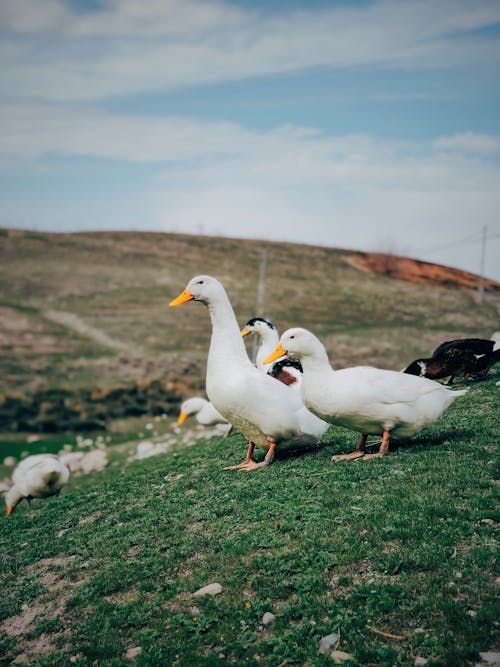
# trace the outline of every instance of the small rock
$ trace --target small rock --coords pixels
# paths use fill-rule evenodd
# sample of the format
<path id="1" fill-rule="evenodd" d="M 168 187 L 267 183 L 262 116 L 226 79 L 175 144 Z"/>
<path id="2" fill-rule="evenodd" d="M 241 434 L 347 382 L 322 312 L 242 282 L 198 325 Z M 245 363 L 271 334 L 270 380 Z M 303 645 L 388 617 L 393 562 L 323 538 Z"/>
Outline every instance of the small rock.
<path id="1" fill-rule="evenodd" d="M 222 586 L 218 583 L 212 583 L 203 587 L 196 591 L 193 595 L 197 597 L 200 596 L 209 595 L 214 596 L 220 594 L 223 590 Z"/>
<path id="2" fill-rule="evenodd" d="M 416 667 L 425 665 L 428 663 L 428 659 L 427 659 L 423 657 L 419 656 L 415 659 L 414 664 Z"/>
<path id="3" fill-rule="evenodd" d="M 3 465 L 10 467 L 16 466 L 17 460 L 15 457 L 11 456 L 6 456 L 3 461 Z"/>
<path id="4" fill-rule="evenodd" d="M 128 649 L 125 655 L 125 659 L 132 660 L 142 653 L 142 647 L 138 646 L 134 647 L 132 647 Z"/>
<path id="5" fill-rule="evenodd" d="M 350 654 L 346 652 L 338 650 L 333 650 L 330 654 L 335 664 L 340 664 L 345 661 L 350 660 L 354 660 L 354 657 Z"/>
<path id="6" fill-rule="evenodd" d="M 477 612 L 474 610 L 471 609 L 467 610 L 466 614 L 471 617 L 475 617 L 477 616 Z"/>
<path id="7" fill-rule="evenodd" d="M 337 634 L 333 633 L 328 635 L 321 638 L 318 651 L 318 654 L 322 655 L 330 653 L 332 647 L 338 642 L 339 638 Z"/>
<path id="8" fill-rule="evenodd" d="M 490 652 L 480 652 L 479 654 L 482 660 L 488 665 L 492 667 L 500 665 L 500 652 L 494 652 L 488 651 Z"/>
<path id="9" fill-rule="evenodd" d="M 270 612 L 266 612 L 263 616 L 262 620 L 262 624 L 265 626 L 269 625 L 275 619 L 275 615 L 274 614 Z"/>

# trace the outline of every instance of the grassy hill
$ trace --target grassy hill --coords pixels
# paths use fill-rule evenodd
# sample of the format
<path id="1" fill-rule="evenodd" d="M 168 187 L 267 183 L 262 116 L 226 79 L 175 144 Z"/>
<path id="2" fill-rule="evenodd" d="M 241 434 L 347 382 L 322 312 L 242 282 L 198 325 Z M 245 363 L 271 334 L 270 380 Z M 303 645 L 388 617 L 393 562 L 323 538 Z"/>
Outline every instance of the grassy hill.
<path id="1" fill-rule="evenodd" d="M 168 302 L 181 291 L 192 276 L 202 272 L 217 276 L 225 285 L 241 325 L 256 314 L 256 298 L 260 254 L 265 249 L 267 260 L 264 313 L 282 331 L 293 325 L 309 327 L 323 340 L 336 367 L 371 363 L 386 368 L 400 369 L 416 357 L 428 355 L 443 340 L 467 336 L 489 337 L 493 331 L 500 329 L 500 319 L 495 303 L 476 304 L 473 291 L 459 287 L 457 273 L 418 284 L 390 278 L 391 274 L 403 277 L 412 273 L 393 272 L 393 261 L 385 275 L 379 275 L 380 262 L 366 261 L 374 257 L 344 250 L 302 245 L 169 234 L 123 233 L 53 234 L 0 230 L 0 391 L 21 391 L 49 388 L 107 388 L 153 378 L 179 380 L 186 389 L 203 388 L 205 363 L 210 335 L 209 315 L 201 305 L 169 310 Z M 490 293 L 500 293 L 500 284 L 487 283 Z"/>
<path id="2" fill-rule="evenodd" d="M 326 667 L 335 663 L 329 655 L 317 655 L 321 638 L 334 633 L 337 638 L 332 647 L 352 656 L 341 664 L 353 667 L 412 667 L 420 657 L 430 667 L 466 667 L 479 661 L 478 653 L 498 648 L 498 486 L 498 390 L 493 379 L 473 385 L 466 396 L 456 401 L 439 422 L 382 459 L 333 464 L 331 455 L 351 450 L 357 437 L 342 429 L 331 428 L 319 449 L 301 455 L 282 457 L 269 467 L 251 474 L 221 470 L 224 465 L 240 462 L 247 445 L 238 433 L 126 466 L 122 453 L 110 451 L 115 464 L 101 473 L 72 478 L 61 496 L 19 506 L 11 516 L 0 521 L 0 587 L 0 664 L 103 666 L 202 666 L 245 665 Z M 224 589 L 217 597 L 192 597 L 196 590 L 215 581 Z M 263 623 L 266 611 L 275 615 L 268 624 Z"/>

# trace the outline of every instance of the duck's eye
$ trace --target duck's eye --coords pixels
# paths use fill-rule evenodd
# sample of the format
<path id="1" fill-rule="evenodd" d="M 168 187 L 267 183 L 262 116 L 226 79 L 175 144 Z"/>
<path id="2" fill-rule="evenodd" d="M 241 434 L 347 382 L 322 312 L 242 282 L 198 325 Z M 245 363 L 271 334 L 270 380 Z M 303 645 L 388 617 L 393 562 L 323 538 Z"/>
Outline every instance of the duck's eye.
<path id="1" fill-rule="evenodd" d="M 291 339 L 295 339 L 295 335 L 291 335 L 290 338 Z"/>
<path id="2" fill-rule="evenodd" d="M 200 285 L 201 285 L 205 282 L 202 280 L 199 281 L 195 284 Z"/>

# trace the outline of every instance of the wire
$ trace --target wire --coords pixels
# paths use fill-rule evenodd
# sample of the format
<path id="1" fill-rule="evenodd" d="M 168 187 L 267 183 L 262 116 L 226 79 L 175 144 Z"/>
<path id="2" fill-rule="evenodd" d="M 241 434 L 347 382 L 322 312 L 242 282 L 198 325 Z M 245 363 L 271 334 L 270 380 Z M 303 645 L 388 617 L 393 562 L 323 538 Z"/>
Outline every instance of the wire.
<path id="1" fill-rule="evenodd" d="M 455 241 L 450 243 L 435 247 L 430 247 L 426 249 L 420 251 L 419 250 L 420 254 L 424 254 L 428 255 L 460 245 L 471 242 L 477 242 L 482 241 L 483 237 L 482 232 L 478 232 L 461 240 Z M 500 238 L 500 234 L 487 234 L 484 241 Z"/>

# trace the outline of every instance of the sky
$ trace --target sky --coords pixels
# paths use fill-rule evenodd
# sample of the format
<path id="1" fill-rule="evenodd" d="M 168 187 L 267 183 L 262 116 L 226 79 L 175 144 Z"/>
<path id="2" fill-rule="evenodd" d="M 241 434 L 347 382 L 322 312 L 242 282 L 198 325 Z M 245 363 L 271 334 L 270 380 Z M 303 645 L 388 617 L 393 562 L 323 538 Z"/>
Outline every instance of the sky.
<path id="1" fill-rule="evenodd" d="M 500 281 L 500 0 L 80 0 L 0 0 L 0 226 L 49 231 L 128 230 L 174 232 L 286 241 L 401 254 L 472 271 Z"/>

